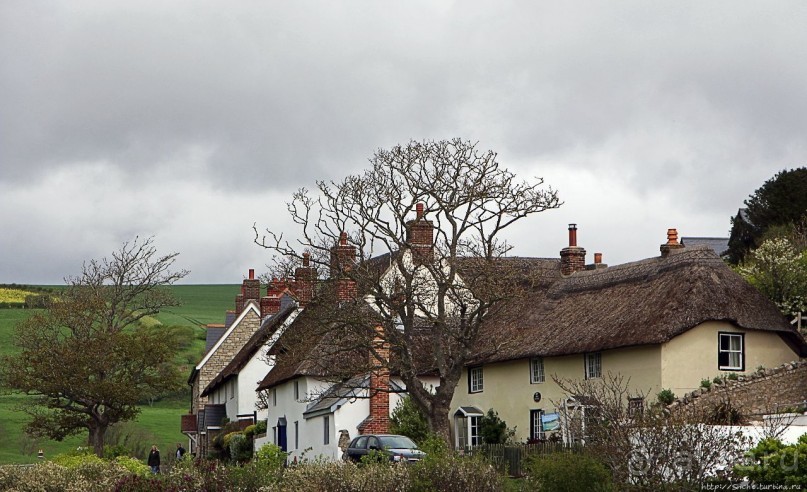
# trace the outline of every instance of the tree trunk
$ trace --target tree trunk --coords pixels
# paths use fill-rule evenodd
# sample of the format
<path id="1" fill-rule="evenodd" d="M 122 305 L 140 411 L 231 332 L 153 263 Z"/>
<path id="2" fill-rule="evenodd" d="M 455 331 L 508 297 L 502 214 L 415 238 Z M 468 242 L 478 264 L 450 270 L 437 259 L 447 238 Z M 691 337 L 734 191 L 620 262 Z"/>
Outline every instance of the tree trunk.
<path id="1" fill-rule="evenodd" d="M 107 430 L 108 426 L 95 423 L 95 425 L 91 425 L 89 429 L 88 446 L 92 448 L 95 454 L 101 458 L 103 455 L 105 434 Z"/>
<path id="2" fill-rule="evenodd" d="M 453 448 L 453 444 L 451 440 L 450 429 L 450 400 L 435 394 L 428 417 L 431 427 L 432 432 L 441 437 L 447 444 L 449 448 Z"/>

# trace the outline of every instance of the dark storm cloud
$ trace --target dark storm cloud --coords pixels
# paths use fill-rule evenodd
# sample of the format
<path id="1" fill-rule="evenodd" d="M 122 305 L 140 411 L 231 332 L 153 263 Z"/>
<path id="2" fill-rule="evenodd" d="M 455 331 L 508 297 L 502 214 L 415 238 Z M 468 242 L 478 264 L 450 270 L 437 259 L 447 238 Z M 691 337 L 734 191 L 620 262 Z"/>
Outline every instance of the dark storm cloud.
<path id="1" fill-rule="evenodd" d="M 229 281 L 236 271 L 265 264 L 265 254 L 250 244 L 251 223 L 282 229 L 282 202 L 295 187 L 360 170 L 375 149 L 414 139 L 462 136 L 498 151 L 503 161 L 526 176 L 543 176 L 562 193 L 566 205 L 539 227 L 562 229 L 564 221 L 595 223 L 592 234 L 648 236 L 644 244 L 605 243 L 625 261 L 653 254 L 658 233 L 671 220 L 703 235 L 726 234 L 728 218 L 752 191 L 781 168 L 805 165 L 807 122 L 807 5 L 802 2 L 538 2 L 93 2 L 46 3 L 11 1 L 0 4 L 0 177 L 4 254 L 21 260 L 0 270 L 0 276 L 60 279 L 84 259 L 105 254 L 134 234 L 157 234 L 168 249 L 181 251 L 198 281 Z M 522 254 L 546 255 L 563 246 L 550 233 L 545 243 L 525 232 L 513 238 L 530 246 Z M 47 255 L 49 242 L 32 240 L 50 230 L 60 235 L 58 254 Z"/>

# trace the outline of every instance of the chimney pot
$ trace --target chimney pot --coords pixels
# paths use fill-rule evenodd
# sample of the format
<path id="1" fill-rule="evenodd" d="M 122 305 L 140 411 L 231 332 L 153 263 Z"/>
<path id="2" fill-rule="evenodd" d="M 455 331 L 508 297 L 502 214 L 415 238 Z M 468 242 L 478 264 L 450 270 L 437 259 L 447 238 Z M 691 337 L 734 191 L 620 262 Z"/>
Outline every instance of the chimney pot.
<path id="1" fill-rule="evenodd" d="M 602 253 L 595 253 L 594 256 L 594 263 L 597 264 L 601 264 L 602 262 Z"/>
<path id="2" fill-rule="evenodd" d="M 416 216 L 418 220 L 422 219 L 424 215 L 424 203 L 420 202 L 416 204 Z"/>
<path id="3" fill-rule="evenodd" d="M 308 267 L 310 263 L 310 254 L 309 252 L 305 252 L 303 253 L 302 266 L 304 267 Z"/>
<path id="4" fill-rule="evenodd" d="M 667 231 L 667 242 L 660 246 L 661 257 L 668 257 L 672 250 L 684 249 L 684 245 L 679 243 L 678 238 L 678 234 L 677 229 L 673 228 L 669 228 Z"/>
<path id="5" fill-rule="evenodd" d="M 253 269 L 249 269 L 248 273 L 249 273 L 248 277 L 251 281 L 252 280 L 255 278 L 255 270 Z"/>
<path id="6" fill-rule="evenodd" d="M 678 236 L 677 229 L 673 228 L 669 228 L 667 232 L 667 240 L 668 238 L 667 244 L 678 244 Z"/>
<path id="7" fill-rule="evenodd" d="M 576 224 L 569 224 L 568 228 L 569 234 L 569 247 L 576 247 L 577 245 L 577 234 L 576 236 L 577 229 Z"/>
<path id="8" fill-rule="evenodd" d="M 346 232 L 341 232 L 340 234 L 339 241 L 339 245 L 342 246 L 346 246 L 347 244 L 347 236 Z"/>

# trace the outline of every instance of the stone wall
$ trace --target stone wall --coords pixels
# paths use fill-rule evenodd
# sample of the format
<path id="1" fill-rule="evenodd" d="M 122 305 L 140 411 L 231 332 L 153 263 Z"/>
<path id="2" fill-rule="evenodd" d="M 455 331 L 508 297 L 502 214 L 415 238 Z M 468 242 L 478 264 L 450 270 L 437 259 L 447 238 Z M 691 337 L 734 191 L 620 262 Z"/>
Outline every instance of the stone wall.
<path id="1" fill-rule="evenodd" d="M 243 319 L 232 330 L 228 337 L 222 340 L 220 345 L 200 370 L 194 383 L 192 399 L 192 410 L 194 414 L 208 402 L 208 398 L 199 396 L 211 381 L 230 363 L 245 344 L 260 327 L 260 318 L 253 310 L 249 310 Z"/>
<path id="2" fill-rule="evenodd" d="M 807 359 L 784 364 L 776 368 L 762 369 L 751 375 L 739 375 L 736 380 L 726 379 L 721 383 L 713 383 L 709 389 L 701 388 L 680 397 L 668 407 L 672 409 L 683 408 L 706 411 L 728 401 L 745 416 L 753 419 L 763 414 L 783 411 L 789 407 L 797 407 L 807 401 Z"/>

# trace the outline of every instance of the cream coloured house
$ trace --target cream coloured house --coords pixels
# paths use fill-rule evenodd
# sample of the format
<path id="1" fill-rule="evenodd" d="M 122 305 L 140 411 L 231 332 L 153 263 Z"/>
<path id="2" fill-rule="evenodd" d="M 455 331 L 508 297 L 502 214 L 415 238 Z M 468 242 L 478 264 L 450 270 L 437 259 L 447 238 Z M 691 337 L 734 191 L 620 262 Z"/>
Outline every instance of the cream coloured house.
<path id="1" fill-rule="evenodd" d="M 512 306 L 487 324 L 478 347 L 476 360 L 470 365 L 459 384 L 452 403 L 454 439 L 458 446 L 478 444 L 478 417 L 492 407 L 511 428 L 516 426 L 516 440 L 545 439 L 545 430 L 555 428 L 558 406 L 568 397 L 554 379 L 599 379 L 609 373 L 629 378 L 633 396 L 646 395 L 651 399 L 664 388 L 681 395 L 698 387 L 701 380 L 719 375 L 753 373 L 759 366 L 772 367 L 807 356 L 807 345 L 772 303 L 727 266 L 712 250 L 706 247 L 683 248 L 672 229 L 659 257 L 607 268 L 595 254 L 595 264 L 585 267 L 585 250 L 576 246 L 576 229 L 570 228 L 570 246 L 561 251 L 561 260 L 513 258 L 509 261 L 521 262 L 529 287 L 512 302 Z"/>

